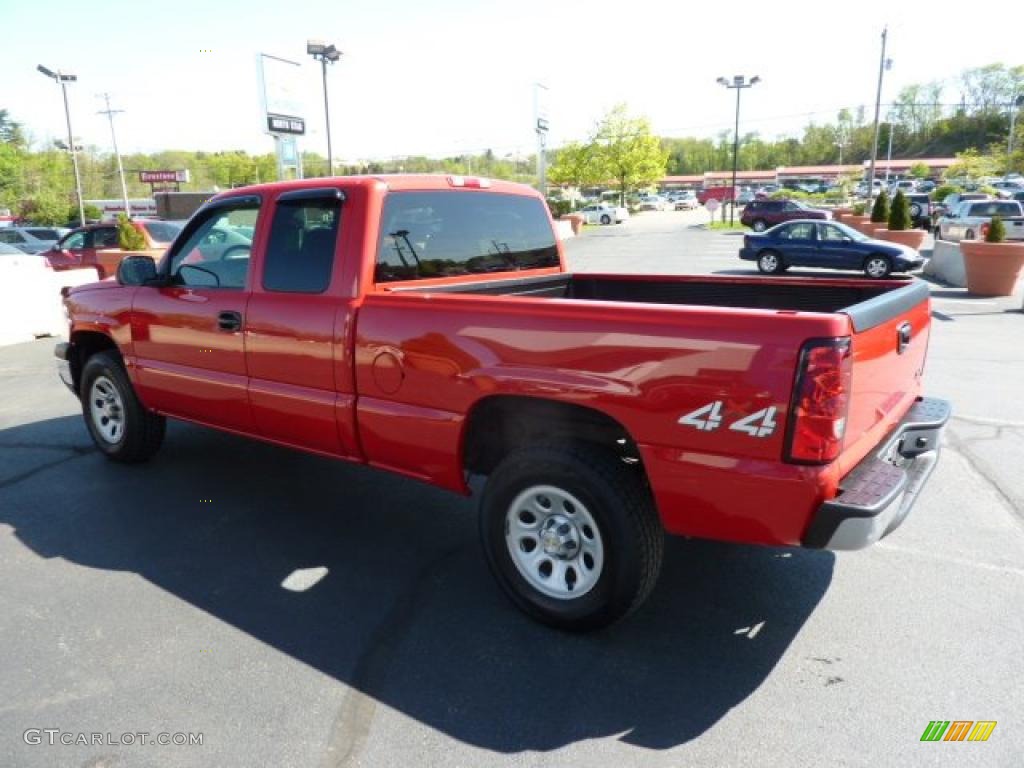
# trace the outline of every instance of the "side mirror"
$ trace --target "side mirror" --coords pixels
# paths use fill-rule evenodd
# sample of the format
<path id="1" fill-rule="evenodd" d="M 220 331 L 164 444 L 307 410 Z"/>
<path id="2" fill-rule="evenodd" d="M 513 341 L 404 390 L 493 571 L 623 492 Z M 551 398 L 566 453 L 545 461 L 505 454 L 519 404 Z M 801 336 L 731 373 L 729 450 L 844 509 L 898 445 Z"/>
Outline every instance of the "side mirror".
<path id="1" fill-rule="evenodd" d="M 157 279 L 156 263 L 150 257 L 137 255 L 124 258 L 118 265 L 116 278 L 119 284 L 127 286 L 141 286 Z"/>

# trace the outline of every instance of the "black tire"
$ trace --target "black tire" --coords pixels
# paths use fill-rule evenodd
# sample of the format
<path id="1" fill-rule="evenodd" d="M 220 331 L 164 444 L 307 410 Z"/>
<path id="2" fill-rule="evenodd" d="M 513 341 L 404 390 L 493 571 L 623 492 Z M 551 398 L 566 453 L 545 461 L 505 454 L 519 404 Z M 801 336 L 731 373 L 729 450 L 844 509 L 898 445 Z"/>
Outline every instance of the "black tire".
<path id="1" fill-rule="evenodd" d="M 480 506 L 480 534 L 491 571 L 510 600 L 528 615 L 547 625 L 569 631 L 585 631 L 607 626 L 630 614 L 644 602 L 657 580 L 663 556 L 664 534 L 648 488 L 637 466 L 624 463 L 614 452 L 586 444 L 556 442 L 519 449 L 507 455 L 487 480 Z M 541 485 L 573 496 L 584 508 L 574 513 L 588 515 L 597 525 L 602 564 L 590 589 L 580 596 L 549 596 L 529 582 L 515 562 L 505 535 L 510 523 L 507 516 L 519 496 Z M 577 547 L 576 568 L 587 554 Z M 581 532 L 588 526 L 574 517 Z M 540 556 L 555 563 L 558 556 Z"/>
<path id="2" fill-rule="evenodd" d="M 605 214 L 603 215 L 602 215 L 600 219 L 600 223 L 603 225 L 607 225 L 611 223 L 611 219 L 609 215 Z"/>
<path id="3" fill-rule="evenodd" d="M 767 222 L 761 219 L 757 219 L 752 222 L 751 226 L 754 232 L 764 232 L 767 228 Z"/>
<path id="4" fill-rule="evenodd" d="M 975 240 L 975 234 L 974 230 L 969 229 L 965 231 L 963 239 L 970 240 Z"/>
<path id="5" fill-rule="evenodd" d="M 882 279 L 889 276 L 892 271 L 892 264 L 889 258 L 880 254 L 873 254 L 865 259 L 863 270 L 868 277 L 875 279 Z"/>
<path id="6" fill-rule="evenodd" d="M 86 426 L 97 448 L 109 459 L 123 463 L 139 463 L 148 460 L 161 446 L 165 433 L 166 421 L 164 417 L 146 410 L 137 398 L 120 358 L 115 352 L 105 351 L 92 355 L 84 366 L 81 379 L 80 396 Z M 94 407 L 100 410 L 104 392 L 109 392 L 119 405 L 105 416 L 95 414 Z M 118 434 L 105 435 L 104 429 L 117 429 L 109 425 L 119 420 L 121 426 Z M 112 401 L 108 399 L 106 405 L 109 410 Z"/>
<path id="7" fill-rule="evenodd" d="M 784 262 L 782 255 L 778 252 L 770 249 L 767 249 L 760 252 L 757 257 L 757 266 L 759 271 L 764 274 L 778 274 L 784 271 L 787 267 Z"/>

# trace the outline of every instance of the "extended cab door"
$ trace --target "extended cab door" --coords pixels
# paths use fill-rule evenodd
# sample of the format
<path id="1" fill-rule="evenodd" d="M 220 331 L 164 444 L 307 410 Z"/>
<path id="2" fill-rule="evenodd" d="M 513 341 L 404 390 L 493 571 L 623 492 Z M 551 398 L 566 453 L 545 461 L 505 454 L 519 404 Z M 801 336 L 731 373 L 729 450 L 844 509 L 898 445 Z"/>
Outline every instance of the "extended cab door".
<path id="1" fill-rule="evenodd" d="M 91 248 L 83 256 L 82 262 L 84 266 L 95 266 L 101 279 L 114 275 L 124 254 L 120 247 L 120 240 L 117 226 L 104 226 L 92 230 L 93 239 Z"/>
<path id="2" fill-rule="evenodd" d="M 168 414 L 234 430 L 253 432 L 253 421 L 249 407 L 243 331 L 250 292 L 250 254 L 254 245 L 247 233 L 255 231 L 261 200 L 255 196 L 227 198 L 208 205 L 194 216 L 161 263 L 160 272 L 167 284 L 140 287 L 135 294 L 132 317 L 132 335 L 139 391 L 147 405 Z M 229 246 L 210 235 L 215 232 L 231 233 Z"/>
<path id="3" fill-rule="evenodd" d="M 354 321 L 353 299 L 343 281 L 341 253 L 345 253 L 344 196 L 336 187 L 287 191 L 276 198 L 266 243 L 258 264 L 259 279 L 255 281 L 248 307 L 245 331 L 250 403 L 257 432 L 264 437 L 306 448 L 348 457 L 359 456 L 355 435 L 351 350 Z"/>

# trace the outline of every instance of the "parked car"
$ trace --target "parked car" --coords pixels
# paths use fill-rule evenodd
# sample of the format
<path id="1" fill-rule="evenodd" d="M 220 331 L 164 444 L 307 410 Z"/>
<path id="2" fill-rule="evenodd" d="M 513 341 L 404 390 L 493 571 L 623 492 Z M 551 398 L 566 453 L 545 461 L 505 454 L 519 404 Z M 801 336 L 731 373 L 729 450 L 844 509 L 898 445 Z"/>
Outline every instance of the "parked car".
<path id="1" fill-rule="evenodd" d="M 44 227 L 27 226 L 23 227 L 0 227 L 0 243 L 11 245 L 26 253 L 38 253 L 48 250 L 63 236 L 70 230 L 65 228 L 55 227 Z"/>
<path id="2" fill-rule="evenodd" d="M 940 218 L 953 209 L 960 202 L 972 200 L 989 200 L 993 198 L 986 193 L 966 192 L 964 193 L 952 193 L 946 196 L 942 201 L 934 203 L 932 207 L 933 215 L 936 219 Z M 936 235 L 939 229 L 936 226 Z"/>
<path id="3" fill-rule="evenodd" d="M 810 207 L 799 201 L 787 200 L 754 200 L 744 207 L 740 220 L 743 225 L 751 227 L 755 232 L 762 232 L 775 225 L 787 221 L 797 219 L 831 219 L 832 215 L 830 211 Z"/>
<path id="4" fill-rule="evenodd" d="M 755 199 L 755 193 L 751 190 L 747 189 L 738 193 L 736 200 L 737 204 L 743 205 L 747 204 L 751 202 Z"/>
<path id="5" fill-rule="evenodd" d="M 1024 191 L 1024 184 L 1017 180 L 1000 180 L 992 183 L 991 186 L 996 189 L 999 197 L 1004 198 L 1010 198 L 1015 193 L 1019 191 Z"/>
<path id="6" fill-rule="evenodd" d="M 780 186 L 777 184 L 767 184 L 760 187 L 755 190 L 755 199 L 766 199 L 779 190 Z"/>
<path id="7" fill-rule="evenodd" d="M 856 186 L 854 194 L 858 197 L 868 197 L 869 189 L 867 181 L 866 180 L 861 182 Z M 877 196 L 885 187 L 883 180 L 875 179 L 870 193 L 871 197 Z"/>
<path id="8" fill-rule="evenodd" d="M 744 236 L 744 244 L 739 254 L 740 260 L 755 261 L 759 270 L 766 274 L 778 274 L 794 266 L 863 271 L 871 278 L 883 278 L 894 272 L 908 272 L 923 267 L 923 259 L 917 251 L 907 246 L 869 238 L 845 224 L 815 220 L 797 220 L 778 225 L 760 234 Z"/>
<path id="9" fill-rule="evenodd" d="M 978 239 L 983 236 L 993 216 L 999 216 L 1004 222 L 1007 240 L 1024 240 L 1024 210 L 1020 202 L 1012 200 L 984 200 L 982 201 L 962 201 L 938 221 L 937 239 L 956 241 Z"/>
<path id="10" fill-rule="evenodd" d="M 906 195 L 917 190 L 917 182 L 914 180 L 901 180 L 890 183 L 888 190 L 890 197 L 895 196 L 896 193 L 902 191 Z"/>
<path id="11" fill-rule="evenodd" d="M 931 180 L 926 179 L 919 182 L 917 186 L 917 192 L 925 193 L 929 193 L 933 191 L 937 186 L 935 182 Z"/>
<path id="12" fill-rule="evenodd" d="M 600 224 L 604 225 L 621 223 L 629 218 L 629 212 L 627 208 L 606 203 L 596 203 L 584 207 L 578 212 L 584 216 L 584 222 L 588 224 Z"/>
<path id="13" fill-rule="evenodd" d="M 678 197 L 675 202 L 674 205 L 675 210 L 694 210 L 701 206 L 693 192 L 687 192 Z"/>
<path id="14" fill-rule="evenodd" d="M 707 201 L 713 199 L 721 202 L 731 200 L 733 195 L 733 186 L 725 186 L 723 187 L 710 187 L 700 189 L 697 193 L 697 199 L 700 205 L 705 205 Z"/>
<path id="15" fill-rule="evenodd" d="M 668 203 L 663 197 L 651 195 L 640 199 L 638 209 L 642 211 L 648 210 L 653 211 L 662 211 L 668 209 Z"/>
<path id="16" fill-rule="evenodd" d="M 932 203 L 928 194 L 917 192 L 904 195 L 908 203 L 912 224 L 916 228 L 922 228 L 926 230 L 931 230 L 933 221 L 932 216 Z"/>
<path id="17" fill-rule="evenodd" d="M 125 254 L 120 247 L 117 223 L 106 222 L 77 228 L 65 235 L 46 252 L 51 267 L 56 270 L 76 269 L 84 267 L 95 267 L 102 279 L 113 275 Z M 132 226 L 143 235 L 145 247 L 140 253 L 145 253 L 154 258 L 160 256 L 181 230 L 181 224 L 166 221 L 147 219 L 132 219 Z"/>
<path id="18" fill-rule="evenodd" d="M 543 197 L 525 185 L 460 176 L 323 177 L 236 189 L 220 194 L 197 212 L 159 263 L 141 255 L 124 259 L 114 280 L 70 290 L 64 302 L 70 319 L 68 340 L 56 346 L 60 376 L 79 399 L 87 429 L 99 453 L 118 463 L 145 462 L 161 447 L 166 416 L 406 475 L 465 496 L 481 490 L 478 527 L 490 569 L 512 602 L 543 623 L 581 631 L 609 624 L 640 606 L 658 579 L 665 533 L 760 544 L 852 549 L 870 545 L 902 523 L 935 464 L 949 404 L 921 397 L 930 320 L 928 287 L 923 283 L 791 280 L 758 277 L 572 274 L 567 272 Z M 195 270 L 182 262 L 212 229 L 258 219 L 266 236 L 255 239 L 252 258 L 202 261 Z M 246 456 L 210 451 L 203 461 L 229 461 L 244 475 Z M 390 500 L 382 480 L 379 504 Z"/>

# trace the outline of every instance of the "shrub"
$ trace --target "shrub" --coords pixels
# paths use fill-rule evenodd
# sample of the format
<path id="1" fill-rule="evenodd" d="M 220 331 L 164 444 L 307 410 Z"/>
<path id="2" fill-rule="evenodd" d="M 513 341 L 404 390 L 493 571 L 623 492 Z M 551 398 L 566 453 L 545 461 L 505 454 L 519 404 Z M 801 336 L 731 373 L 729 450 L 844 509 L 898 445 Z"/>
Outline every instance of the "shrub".
<path id="1" fill-rule="evenodd" d="M 888 229 L 894 231 L 901 231 L 910 229 L 912 225 L 908 202 L 902 191 L 898 190 L 893 200 L 888 217 Z"/>
<path id="2" fill-rule="evenodd" d="M 852 209 L 853 215 L 858 216 L 864 216 L 866 209 L 866 204 L 863 202 L 858 202 L 853 205 Z"/>
<path id="3" fill-rule="evenodd" d="M 553 218 L 558 218 L 563 215 L 570 213 L 572 209 L 572 201 L 548 198 L 547 203 Z"/>
<path id="4" fill-rule="evenodd" d="M 887 222 L 890 207 L 889 202 L 889 198 L 887 192 L 883 189 L 876 198 L 873 205 L 870 219 L 872 223 L 883 223 Z"/>
<path id="5" fill-rule="evenodd" d="M 84 213 L 86 221 L 100 221 L 103 216 L 103 210 L 92 204 L 84 204 Z M 78 213 L 76 208 L 74 216 L 77 218 Z"/>
<path id="6" fill-rule="evenodd" d="M 940 202 L 946 198 L 949 194 L 959 193 L 963 191 L 960 186 L 952 184 L 944 184 L 939 186 L 931 192 L 931 198 L 933 201 Z"/>
<path id="7" fill-rule="evenodd" d="M 142 234 L 132 225 L 131 221 L 126 214 L 122 213 L 117 216 L 118 226 L 119 244 L 121 249 L 127 251 L 133 251 L 144 250 L 146 246 L 145 240 Z"/>
<path id="8" fill-rule="evenodd" d="M 992 219 L 986 230 L 984 238 L 985 242 L 992 243 L 1000 243 L 1004 242 L 1006 237 L 1005 226 L 1001 218 L 996 214 Z"/>

